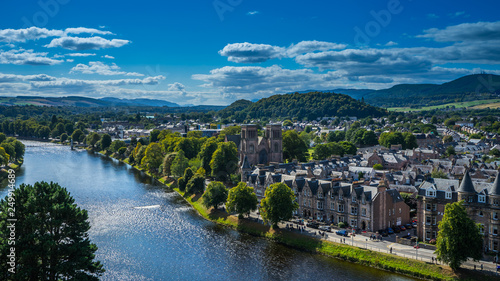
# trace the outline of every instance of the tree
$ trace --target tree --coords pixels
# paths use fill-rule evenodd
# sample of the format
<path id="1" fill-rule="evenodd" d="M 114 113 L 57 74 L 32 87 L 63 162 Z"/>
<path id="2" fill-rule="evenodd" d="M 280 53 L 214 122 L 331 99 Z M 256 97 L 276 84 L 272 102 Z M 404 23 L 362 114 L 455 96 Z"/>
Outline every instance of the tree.
<path id="1" fill-rule="evenodd" d="M 449 146 L 446 148 L 445 155 L 448 156 L 455 155 L 456 153 L 455 148 L 453 146 Z"/>
<path id="2" fill-rule="evenodd" d="M 159 134 L 160 136 L 161 131 L 157 129 L 155 129 L 150 132 L 150 139 L 149 137 L 150 143 L 155 142 L 159 141 L 158 140 Z"/>
<path id="3" fill-rule="evenodd" d="M 189 167 L 185 169 L 183 176 L 178 179 L 178 187 L 181 191 L 185 191 L 186 189 L 187 184 L 191 179 L 193 177 L 194 173 L 191 168 L 190 169 Z"/>
<path id="4" fill-rule="evenodd" d="M 124 149 L 127 146 L 125 142 L 121 140 L 114 140 L 109 147 L 109 149 L 113 152 L 118 152 L 119 149 L 123 147 Z"/>
<path id="5" fill-rule="evenodd" d="M 492 155 L 496 157 L 500 157 L 500 150 L 496 148 L 494 148 L 488 153 L 491 155 Z"/>
<path id="6" fill-rule="evenodd" d="M 446 145 L 446 143 L 450 143 L 453 142 L 453 137 L 451 135 L 447 135 L 445 136 L 444 136 L 442 140 L 444 144 L 445 143 Z"/>
<path id="7" fill-rule="evenodd" d="M 79 141 L 81 136 L 84 135 L 83 131 L 79 129 L 75 130 L 71 136 L 71 138 L 75 141 Z"/>
<path id="8" fill-rule="evenodd" d="M 195 173 L 189 180 L 186 185 L 186 194 L 194 194 L 203 193 L 205 184 L 205 177 L 197 173 Z"/>
<path id="9" fill-rule="evenodd" d="M 403 148 L 404 149 L 410 149 L 417 148 L 418 146 L 416 136 L 409 132 L 407 132 L 403 134 L 404 139 Z"/>
<path id="10" fill-rule="evenodd" d="M 61 142 L 65 142 L 68 138 L 68 135 L 66 133 L 62 133 L 64 134 L 61 134 L 60 138 Z"/>
<path id="11" fill-rule="evenodd" d="M 346 141 L 342 141 L 338 143 L 342 146 L 345 155 L 346 154 L 350 154 L 352 155 L 356 154 L 357 150 L 356 146 L 350 142 Z"/>
<path id="12" fill-rule="evenodd" d="M 265 196 L 261 201 L 261 211 L 262 217 L 265 223 L 270 222 L 273 227 L 277 227 L 278 223 L 283 220 L 287 220 L 291 219 L 293 215 L 293 211 L 298 208 L 298 204 L 294 193 L 286 184 L 282 183 L 273 183 L 266 189 Z"/>
<path id="13" fill-rule="evenodd" d="M 98 141 L 100 140 L 100 136 L 95 132 L 90 133 L 87 137 L 87 143 L 91 145 L 93 148 L 94 146 L 97 142 Z"/>
<path id="14" fill-rule="evenodd" d="M 177 152 L 171 166 L 171 171 L 174 176 L 180 177 L 188 167 L 188 160 L 185 156 L 183 151 L 181 150 L 178 152 Z"/>
<path id="15" fill-rule="evenodd" d="M 7 221 L 9 212 L 11 212 L 12 202 L 8 197 L 0 201 L 0 280 L 98 280 L 104 271 L 102 264 L 94 260 L 97 246 L 91 243 L 88 234 L 90 227 L 87 211 L 78 207 L 68 191 L 57 183 L 37 182 L 32 186 L 23 184 L 12 192 L 16 201 L 15 208 L 15 216 L 17 220 L 15 223 L 16 239 L 15 245 L 8 245 L 7 241 L 10 231 L 7 226 L 12 223 Z M 15 247 L 16 261 L 16 270 L 15 275 L 8 271 L 7 256 L 11 252 L 11 247 Z"/>
<path id="16" fill-rule="evenodd" d="M 374 164 L 373 167 L 373 169 L 378 170 L 383 170 L 383 165 L 381 164 Z"/>
<path id="17" fill-rule="evenodd" d="M 282 133 L 283 138 L 282 143 L 283 141 L 283 156 L 287 161 L 291 161 L 294 159 L 301 161 L 306 161 L 308 154 L 308 146 L 295 130 L 289 130 L 291 131 L 286 131 Z"/>
<path id="18" fill-rule="evenodd" d="M 0 133 L 0 143 L 4 142 L 6 139 L 6 135 L 4 133 Z"/>
<path id="19" fill-rule="evenodd" d="M 331 156 L 331 152 L 330 148 L 328 144 L 317 144 L 314 148 L 312 155 L 313 159 L 318 160 L 326 159 L 327 157 Z"/>
<path id="20" fill-rule="evenodd" d="M 157 143 L 153 142 L 148 145 L 145 151 L 145 155 L 141 161 L 141 165 L 145 165 L 148 169 L 150 171 L 155 171 L 158 169 L 162 162 L 163 158 L 163 156 L 160 145 Z"/>
<path id="21" fill-rule="evenodd" d="M 438 122 L 438 121 L 436 117 L 437 116 L 432 116 L 431 120 L 429 121 L 433 124 L 437 124 Z"/>
<path id="22" fill-rule="evenodd" d="M 365 130 L 367 131 L 364 131 L 361 141 L 363 145 L 374 145 L 378 144 L 378 140 L 377 136 L 374 131 L 369 130 Z"/>
<path id="23" fill-rule="evenodd" d="M 101 149 L 104 150 L 108 148 L 111 144 L 112 143 L 111 136 L 108 134 L 104 134 L 103 136 L 102 134 L 101 141 Z"/>
<path id="24" fill-rule="evenodd" d="M 240 219 L 245 214 L 249 215 L 250 212 L 257 209 L 257 201 L 258 203 L 257 197 L 252 187 L 249 187 L 245 182 L 240 182 L 237 186 L 229 190 L 228 198 L 226 204 L 228 212 L 233 213 L 238 213 Z"/>
<path id="25" fill-rule="evenodd" d="M 2 143 L 0 145 L 10 157 L 11 162 L 13 162 L 13 159 L 16 159 L 15 147 L 11 144 L 6 142 Z"/>
<path id="26" fill-rule="evenodd" d="M 229 179 L 229 175 L 235 173 L 238 169 L 238 154 L 237 149 L 235 143 L 231 142 L 222 142 L 217 144 L 217 148 L 213 154 L 212 159 L 210 165 L 212 171 L 212 175 L 218 180 L 225 181 Z"/>
<path id="27" fill-rule="evenodd" d="M 221 205 L 226 202 L 226 201 L 228 197 L 228 190 L 222 182 L 215 181 L 210 183 L 209 183 L 206 189 L 206 190 L 202 196 L 203 201 L 203 205 L 208 209 L 212 207 L 216 209 Z"/>
<path id="28" fill-rule="evenodd" d="M 171 168 L 174 159 L 177 154 L 178 153 L 173 152 L 173 153 L 166 154 L 163 160 L 162 166 L 163 168 L 163 172 L 168 178 L 171 174 Z"/>
<path id="29" fill-rule="evenodd" d="M 448 179 L 448 174 L 443 171 L 442 171 L 438 169 L 433 169 L 433 171 L 431 173 L 431 177 L 434 178 Z"/>
<path id="30" fill-rule="evenodd" d="M 206 141 L 204 142 L 198 155 L 202 162 L 202 166 L 205 170 L 208 175 L 212 174 L 211 173 L 211 169 L 210 164 L 212 157 L 214 153 L 217 149 L 218 147 L 216 138 L 212 137 Z"/>
<path id="31" fill-rule="evenodd" d="M 10 157 L 11 156 L 7 153 L 6 152 L 4 148 L 0 146 L 0 165 L 5 164 L 5 165 L 8 164 Z"/>
<path id="32" fill-rule="evenodd" d="M 449 264 L 450 267 L 454 270 L 458 269 L 462 263 L 466 261 L 470 257 L 477 261 L 482 257 L 482 248 L 483 240 L 480 231 L 479 226 L 475 224 L 473 220 L 468 217 L 466 209 L 463 205 L 464 201 L 450 203 L 445 206 L 445 213 L 439 225 L 439 230 L 437 240 L 436 249 L 437 259 Z"/>

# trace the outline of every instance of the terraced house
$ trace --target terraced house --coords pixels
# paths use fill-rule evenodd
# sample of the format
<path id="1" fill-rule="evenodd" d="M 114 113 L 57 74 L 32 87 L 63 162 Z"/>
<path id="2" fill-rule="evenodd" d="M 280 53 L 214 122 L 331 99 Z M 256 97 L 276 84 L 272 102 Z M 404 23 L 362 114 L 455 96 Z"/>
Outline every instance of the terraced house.
<path id="1" fill-rule="evenodd" d="M 392 226 L 405 224 L 410 222 L 409 211 L 409 206 L 405 204 L 403 199 L 397 190 L 388 188 L 387 183 L 383 181 L 379 184 L 368 185 L 363 182 L 346 182 L 341 178 L 331 178 L 317 179 L 310 174 L 287 174 L 269 171 L 265 169 L 257 169 L 245 176 L 244 180 L 249 186 L 253 187 L 259 200 L 263 198 L 267 187 L 273 183 L 282 182 L 291 188 L 295 193 L 299 208 L 295 215 L 308 219 L 312 219 L 336 224 L 343 222 L 354 228 L 370 231 L 374 231 Z"/>
<path id="2" fill-rule="evenodd" d="M 444 214 L 444 209 L 446 204 L 463 200 L 469 216 L 477 223 L 481 224 L 481 230 L 484 237 L 484 250 L 498 252 L 500 249 L 500 238 L 499 234 L 500 222 L 499 218 L 500 212 L 500 174 L 497 175 L 493 184 L 489 183 L 473 182 L 467 170 L 459 186 L 457 180 L 448 180 L 436 179 L 425 181 L 419 188 L 418 193 L 419 197 L 417 205 L 417 219 L 419 222 L 417 229 L 417 234 L 420 239 L 430 240 L 437 237 L 438 225 Z"/>

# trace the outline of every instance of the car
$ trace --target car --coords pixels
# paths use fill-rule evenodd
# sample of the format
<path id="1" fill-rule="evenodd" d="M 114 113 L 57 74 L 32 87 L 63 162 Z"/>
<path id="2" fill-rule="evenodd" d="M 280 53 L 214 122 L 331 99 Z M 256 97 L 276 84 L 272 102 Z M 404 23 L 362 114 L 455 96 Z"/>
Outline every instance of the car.
<path id="1" fill-rule="evenodd" d="M 406 229 L 411 229 L 412 227 L 412 225 L 408 223 L 408 224 L 405 225 Z"/>
<path id="2" fill-rule="evenodd" d="M 412 225 L 413 228 L 417 228 L 417 222 L 413 222 Z"/>
<path id="3" fill-rule="evenodd" d="M 396 233 L 400 233 L 401 231 L 399 227 L 392 227 L 393 231 Z"/>
<path id="4" fill-rule="evenodd" d="M 405 226 L 401 225 L 400 227 L 399 225 L 400 230 L 402 231 L 406 231 L 406 230 Z"/>
<path id="5" fill-rule="evenodd" d="M 388 229 L 387 227 L 387 233 L 390 234 L 394 234 L 395 233 L 393 229 L 389 227 Z"/>
<path id="6" fill-rule="evenodd" d="M 308 222 L 306 225 L 306 226 L 311 228 L 318 229 L 319 225 L 318 223 L 314 222 Z"/>
<path id="7" fill-rule="evenodd" d="M 319 226 L 318 230 L 319 228 L 319 230 L 331 232 L 331 227 L 329 226 Z"/>
<path id="8" fill-rule="evenodd" d="M 340 231 L 336 231 L 336 234 L 341 236 L 345 236 L 347 237 L 349 235 L 347 230 L 338 230 Z"/>
<path id="9" fill-rule="evenodd" d="M 384 237 L 388 236 L 388 232 L 385 230 L 379 230 L 377 233 Z"/>

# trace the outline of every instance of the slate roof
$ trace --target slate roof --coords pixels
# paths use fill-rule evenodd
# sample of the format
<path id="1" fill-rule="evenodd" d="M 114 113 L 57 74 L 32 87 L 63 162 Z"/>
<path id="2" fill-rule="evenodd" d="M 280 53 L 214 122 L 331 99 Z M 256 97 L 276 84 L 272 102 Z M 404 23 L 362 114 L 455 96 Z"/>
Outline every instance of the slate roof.
<path id="1" fill-rule="evenodd" d="M 498 173 L 496 178 L 489 192 L 492 195 L 500 196 L 500 173 Z"/>
<path id="2" fill-rule="evenodd" d="M 458 190 L 458 192 L 462 192 L 475 193 L 475 189 L 471 179 L 468 171 L 466 171 L 466 172 Z"/>

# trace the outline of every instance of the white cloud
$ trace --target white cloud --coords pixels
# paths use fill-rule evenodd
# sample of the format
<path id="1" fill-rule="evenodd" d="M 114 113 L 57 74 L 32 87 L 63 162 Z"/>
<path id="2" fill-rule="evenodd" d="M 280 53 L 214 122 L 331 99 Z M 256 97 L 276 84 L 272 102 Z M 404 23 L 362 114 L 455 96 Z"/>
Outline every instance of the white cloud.
<path id="1" fill-rule="evenodd" d="M 229 61 L 240 63 L 257 63 L 266 61 L 270 59 L 277 58 L 281 58 L 284 54 L 286 48 L 283 48 L 266 44 L 254 44 L 246 42 L 244 43 L 240 43 L 228 44 L 218 53 L 223 56 L 227 56 Z"/>
<path id="2" fill-rule="evenodd" d="M 152 85 L 157 84 L 166 77 L 162 76 L 156 76 L 154 77 L 149 77 L 141 79 L 128 79 L 106 80 L 84 80 L 64 78 L 58 78 L 54 80 L 46 81 L 41 81 L 31 82 L 32 87 L 39 89 L 59 88 L 78 87 L 101 86 L 113 86 L 136 85 Z"/>
<path id="3" fill-rule="evenodd" d="M 130 72 L 118 71 L 121 69 L 114 63 L 110 64 L 112 65 L 107 65 L 101 62 L 91 62 L 87 65 L 83 64 L 79 64 L 71 69 L 70 73 L 76 73 L 91 74 L 108 75 L 106 76 L 113 75 L 137 76 L 143 76 L 145 75 L 135 72 Z"/>
<path id="4" fill-rule="evenodd" d="M 312 41 L 302 41 L 296 44 L 292 44 L 291 46 L 287 48 L 287 53 L 288 57 L 295 57 L 301 54 L 314 52 L 319 51 L 338 50 L 345 49 L 348 45 L 329 42 L 319 41 L 314 40 Z"/>
<path id="5" fill-rule="evenodd" d="M 32 50 L 27 50 L 21 49 L 17 50 L 13 49 L 6 51 L 0 50 L 0 64 L 4 64 L 27 65 L 53 65 L 58 64 L 63 62 L 63 60 L 59 60 L 47 57 L 48 53 L 44 52 L 40 53 L 35 52 Z"/>
<path id="6" fill-rule="evenodd" d="M 25 42 L 31 40 L 36 40 L 44 38 L 53 37 L 60 37 L 67 36 L 67 34 L 80 34 L 84 33 L 93 34 L 109 35 L 114 33 L 106 31 L 90 28 L 81 27 L 75 28 L 67 28 L 64 30 L 50 30 L 45 28 L 33 27 L 22 29 L 6 29 L 0 30 L 0 42 Z"/>
<path id="7" fill-rule="evenodd" d="M 18 82 L 33 81 L 52 81 L 56 80 L 56 78 L 45 74 L 31 75 L 22 75 L 8 74 L 0 73 L 0 83 Z"/>
<path id="8" fill-rule="evenodd" d="M 473 42 L 478 42 L 496 40 L 500 40 L 500 21 L 495 22 L 487 22 L 467 23 L 451 26 L 446 27 L 445 29 L 441 29 L 433 28 L 425 30 L 423 35 L 419 35 L 416 37 L 425 38 L 429 38 L 439 42 L 462 42 L 466 41 Z"/>
<path id="9" fill-rule="evenodd" d="M 92 28 L 79 27 L 77 28 L 66 28 L 65 30 L 65 34 L 81 34 L 83 33 L 92 34 L 110 35 L 114 34 L 108 31 L 105 31 Z"/>
<path id="10" fill-rule="evenodd" d="M 174 82 L 176 83 L 170 84 L 168 86 L 168 90 L 171 91 L 185 92 L 185 86 L 182 84 L 178 82 Z"/>
<path id="11" fill-rule="evenodd" d="M 255 15 L 261 13 L 258 11 L 250 11 L 246 14 L 249 15 Z"/>
<path id="12" fill-rule="evenodd" d="M 398 45 L 398 43 L 393 41 L 391 41 L 387 42 L 384 46 L 394 46 Z"/>
<path id="13" fill-rule="evenodd" d="M 81 51 L 84 50 L 111 48 L 121 47 L 131 42 L 127 40 L 117 39 L 108 40 L 98 36 L 93 37 L 84 38 L 78 37 L 63 37 L 54 39 L 47 45 L 44 46 L 50 48 L 59 47 L 71 50 Z"/>
<path id="14" fill-rule="evenodd" d="M 113 59 L 115 59 L 115 57 L 109 55 L 105 55 L 103 56 L 102 57 L 102 58 Z"/>
<path id="15" fill-rule="evenodd" d="M 83 57 L 94 56 L 97 54 L 93 53 L 71 53 L 66 55 L 69 55 L 67 56 L 76 57 Z"/>

